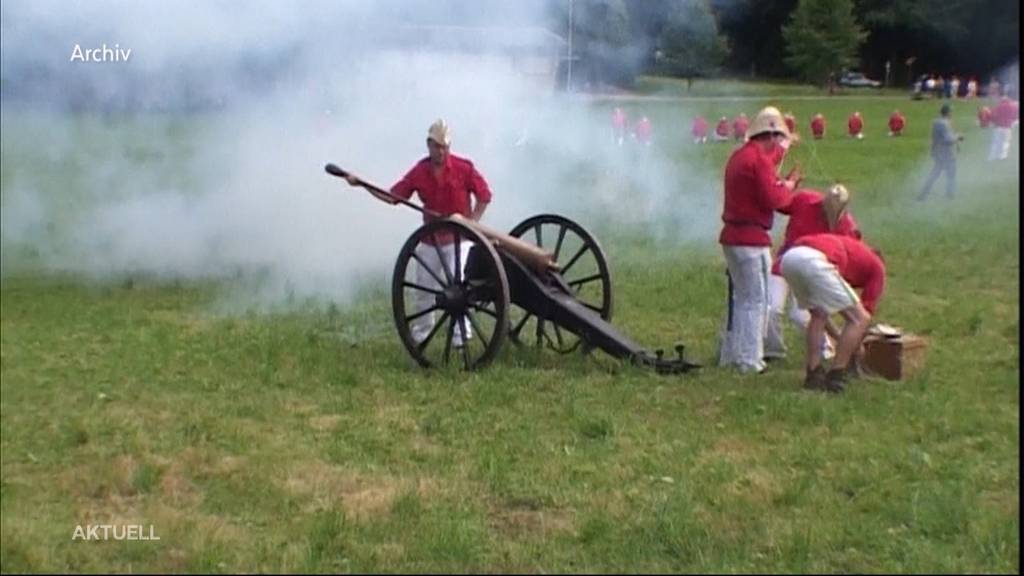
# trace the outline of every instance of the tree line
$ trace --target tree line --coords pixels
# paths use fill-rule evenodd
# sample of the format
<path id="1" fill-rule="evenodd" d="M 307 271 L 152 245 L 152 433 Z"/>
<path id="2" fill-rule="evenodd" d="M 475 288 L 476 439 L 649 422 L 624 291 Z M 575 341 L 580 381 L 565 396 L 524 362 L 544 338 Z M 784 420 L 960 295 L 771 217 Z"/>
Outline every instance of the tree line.
<path id="1" fill-rule="evenodd" d="M 1019 4 L 1014 0 L 552 0 L 548 6 L 551 28 L 566 37 L 572 24 L 573 83 L 629 86 L 638 74 L 651 73 L 693 78 L 723 74 L 795 79 L 819 84 L 846 69 L 857 69 L 895 86 L 907 86 L 921 73 L 973 75 L 983 78 L 1019 59 Z"/>

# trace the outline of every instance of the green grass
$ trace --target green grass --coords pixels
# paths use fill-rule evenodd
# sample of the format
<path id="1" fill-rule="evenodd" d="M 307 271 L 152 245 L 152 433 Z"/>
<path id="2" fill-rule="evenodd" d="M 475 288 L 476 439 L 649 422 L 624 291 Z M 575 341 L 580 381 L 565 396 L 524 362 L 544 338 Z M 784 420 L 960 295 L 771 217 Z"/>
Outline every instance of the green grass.
<path id="1" fill-rule="evenodd" d="M 614 269 L 617 327 L 644 344 L 667 345 L 679 339 L 705 368 L 691 375 L 664 377 L 596 355 L 559 356 L 506 346 L 493 365 L 476 374 L 415 369 L 391 328 L 388 287 L 368 287 L 350 307 L 302 301 L 281 312 L 225 315 L 209 312 L 234 286 L 224 282 L 93 281 L 16 267 L 2 279 L 0 545 L 2 572 L 251 572 L 1019 572 L 1019 166 L 1016 158 L 995 166 L 983 161 L 987 135 L 972 127 L 973 106 L 955 105 L 955 121 L 966 133 L 958 198 L 915 205 L 935 103 L 851 98 L 784 101 L 802 122 L 819 109 L 829 117 L 831 132 L 825 142 L 801 142 L 792 153 L 814 185 L 841 178 L 854 192 L 852 208 L 868 239 L 884 250 L 890 272 L 879 319 L 927 336 L 926 368 L 905 382 L 866 379 L 838 398 L 802 392 L 802 352 L 792 331 L 790 357 L 761 376 L 742 376 L 712 365 L 725 287 L 715 232 L 701 242 L 684 242 L 666 225 L 667 242 L 655 241 L 640 228 L 615 229 L 598 213 L 582 222 L 600 238 Z M 655 122 L 656 152 L 675 159 L 681 179 L 696 167 L 719 175 L 730 145 L 695 147 L 686 141 L 692 112 L 753 114 L 765 102 L 627 102 L 630 113 L 648 113 Z M 160 541 L 72 542 L 76 524 L 151 524 Z M 4 133 L 4 192 L 32 156 Z M 866 116 L 868 137 L 859 143 L 840 138 L 838 130 L 854 105 Z M 898 141 L 884 137 L 884 118 L 897 105 L 909 116 L 908 134 Z M 185 149 L 199 129 L 169 119 L 160 133 Z M 720 182 L 694 182 L 689 194 L 720 195 Z M 138 126 L 141 139 L 156 129 Z"/>
<path id="2" fill-rule="evenodd" d="M 653 96 L 673 96 L 699 98 L 716 97 L 752 97 L 756 98 L 773 97 L 823 97 L 828 91 L 822 87 L 793 82 L 770 82 L 759 79 L 694 79 L 689 83 L 684 79 L 653 76 L 639 76 L 633 89 L 638 94 Z M 835 96 L 859 98 L 866 95 L 905 96 L 910 94 L 910 89 L 894 88 L 874 89 L 837 87 Z"/>

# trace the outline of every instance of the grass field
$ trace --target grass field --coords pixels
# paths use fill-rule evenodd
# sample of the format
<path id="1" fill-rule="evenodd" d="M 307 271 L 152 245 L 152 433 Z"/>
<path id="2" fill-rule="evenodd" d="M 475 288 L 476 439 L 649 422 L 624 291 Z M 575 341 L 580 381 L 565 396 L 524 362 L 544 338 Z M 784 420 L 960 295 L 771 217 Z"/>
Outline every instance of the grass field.
<path id="1" fill-rule="evenodd" d="M 232 288 L 231 281 L 94 280 L 33 268 L 33 254 L 5 246 L 2 284 L 0 549 L 3 572 L 778 572 L 1019 572 L 1019 139 L 1014 135 L 1012 159 L 995 165 L 984 160 L 989 136 L 973 126 L 974 105 L 957 104 L 954 121 L 965 134 L 956 199 L 913 203 L 927 160 L 928 129 L 938 103 L 849 95 L 833 98 L 772 96 L 802 122 L 820 110 L 830 119 L 828 139 L 802 142 L 791 153 L 814 185 L 841 179 L 854 191 L 853 210 L 868 240 L 885 252 L 889 274 L 879 318 L 928 338 L 927 366 L 907 381 L 862 380 L 839 397 L 803 392 L 802 346 L 790 330 L 790 356 L 761 376 L 744 376 L 714 366 L 715 338 L 724 309 L 723 262 L 713 233 L 701 242 L 660 242 L 638 228 L 616 226 L 596 212 L 584 223 L 601 240 L 613 267 L 617 326 L 640 342 L 663 346 L 680 339 L 705 367 L 692 375 L 665 377 L 613 361 L 602 354 L 562 356 L 505 346 L 495 363 L 479 373 L 416 369 L 394 334 L 388 286 L 369 284 L 351 304 L 305 301 L 273 313 L 210 314 L 210 305 Z M 659 153 L 719 175 L 731 146 L 688 144 L 689 117 L 675 102 L 637 100 L 616 104 L 653 119 Z M 159 541 L 73 541 L 77 525 L 150 525 Z M 2 160 L 5 203 L 15 175 L 39 168 L 4 127 Z M 754 112 L 765 102 L 708 99 L 692 104 L 708 118 Z M 168 148 L 189 149 L 191 129 L 187 118 L 161 132 Z M 853 108 L 866 117 L 868 138 L 858 143 L 839 136 Z M 897 106 L 909 117 L 906 137 L 886 139 L 883 121 Z M 90 192 L 54 175 L 53 189 L 69 190 L 68 212 Z M 102 151 L 67 148 L 55 162 L 73 166 Z M 704 182 L 712 195 L 721 183 Z"/>

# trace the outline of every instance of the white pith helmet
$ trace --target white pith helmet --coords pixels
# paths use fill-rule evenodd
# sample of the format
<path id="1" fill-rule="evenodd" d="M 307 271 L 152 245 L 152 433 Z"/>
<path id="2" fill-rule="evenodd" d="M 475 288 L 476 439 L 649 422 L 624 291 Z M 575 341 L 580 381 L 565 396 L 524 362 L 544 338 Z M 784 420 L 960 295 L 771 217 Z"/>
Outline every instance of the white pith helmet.
<path id="1" fill-rule="evenodd" d="M 766 132 L 778 132 L 784 134 L 787 139 L 791 137 L 791 135 L 781 113 L 778 109 L 772 106 L 767 106 L 759 112 L 751 123 L 746 133 L 746 138 L 749 139 Z"/>
<path id="2" fill-rule="evenodd" d="M 444 146 L 450 146 L 451 142 L 451 132 L 448 125 L 444 119 L 438 119 L 429 127 L 428 134 L 428 139 L 432 140 L 437 143 Z"/>

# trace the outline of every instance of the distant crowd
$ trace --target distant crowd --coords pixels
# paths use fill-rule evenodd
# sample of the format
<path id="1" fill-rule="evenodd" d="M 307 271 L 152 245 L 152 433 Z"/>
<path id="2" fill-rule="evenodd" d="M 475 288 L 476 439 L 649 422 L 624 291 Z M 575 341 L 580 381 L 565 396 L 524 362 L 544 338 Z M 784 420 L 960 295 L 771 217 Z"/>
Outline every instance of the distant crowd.
<path id="1" fill-rule="evenodd" d="M 693 117 L 690 130 L 692 140 L 696 145 L 710 142 L 746 142 L 750 121 L 744 112 L 731 119 L 727 116 L 721 116 L 713 128 L 707 119 L 698 114 Z M 641 116 L 636 122 L 630 122 L 622 108 L 616 107 L 612 113 L 613 140 L 621 147 L 628 139 L 644 146 L 651 146 L 653 134 L 653 126 L 648 116 Z M 979 106 L 977 112 L 977 125 L 982 128 L 1009 129 L 1018 122 L 1019 109 L 1017 101 L 1005 94 L 992 106 L 985 104 Z M 866 122 L 860 111 L 853 111 L 846 120 L 845 137 L 860 140 L 865 137 Z M 891 112 L 885 124 L 888 137 L 900 137 L 907 129 L 907 119 L 901 111 L 897 109 Z M 811 137 L 816 140 L 825 139 L 827 131 L 827 119 L 821 112 L 810 117 L 808 126 Z M 799 140 L 799 130 L 796 117 L 788 111 L 782 116 L 793 141 Z"/>
<path id="2" fill-rule="evenodd" d="M 960 76 L 952 75 L 947 78 L 937 74 L 923 74 L 914 83 L 913 90 L 915 99 L 929 98 L 944 98 L 948 99 L 959 98 L 968 99 L 982 97 L 997 98 L 1004 95 L 1002 91 L 1004 87 L 994 76 L 984 87 L 980 85 L 976 77 L 972 76 L 965 81 L 961 81 Z"/>

